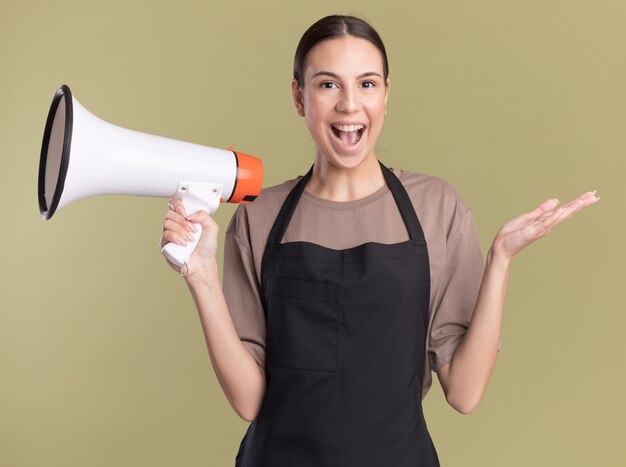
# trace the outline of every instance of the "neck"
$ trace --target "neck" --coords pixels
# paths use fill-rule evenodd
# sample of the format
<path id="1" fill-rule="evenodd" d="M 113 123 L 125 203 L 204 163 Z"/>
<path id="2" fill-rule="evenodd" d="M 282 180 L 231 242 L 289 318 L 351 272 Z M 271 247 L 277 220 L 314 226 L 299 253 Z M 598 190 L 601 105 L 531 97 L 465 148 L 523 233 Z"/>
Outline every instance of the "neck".
<path id="1" fill-rule="evenodd" d="M 311 178 L 306 187 L 306 191 L 315 196 L 332 201 L 344 202 L 357 200 L 368 196 L 383 187 L 386 183 L 378 161 L 375 156 L 369 157 L 356 167 L 350 168 L 343 168 L 332 165 L 325 157 L 317 155 Z"/>

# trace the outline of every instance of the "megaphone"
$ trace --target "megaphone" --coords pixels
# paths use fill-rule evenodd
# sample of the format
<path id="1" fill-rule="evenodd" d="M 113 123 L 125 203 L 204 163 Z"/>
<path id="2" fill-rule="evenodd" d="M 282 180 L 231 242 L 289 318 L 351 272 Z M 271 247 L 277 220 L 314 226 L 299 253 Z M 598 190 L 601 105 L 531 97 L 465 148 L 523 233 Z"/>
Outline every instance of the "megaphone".
<path id="1" fill-rule="evenodd" d="M 261 160 L 244 153 L 214 148 L 127 129 L 105 122 L 88 111 L 75 99 L 67 85 L 62 85 L 56 90 L 47 118 L 40 155 L 38 186 L 39 211 L 44 219 L 49 220 L 57 210 L 76 200 L 94 195 L 115 194 L 166 197 L 175 197 L 181 200 L 188 215 L 203 208 L 210 214 L 214 213 L 221 202 L 242 203 L 253 201 L 261 191 L 263 172 Z M 184 246 L 169 242 L 163 249 L 163 254 L 180 268 L 187 262 L 199 239 L 202 229 L 192 233 L 195 239 Z"/>

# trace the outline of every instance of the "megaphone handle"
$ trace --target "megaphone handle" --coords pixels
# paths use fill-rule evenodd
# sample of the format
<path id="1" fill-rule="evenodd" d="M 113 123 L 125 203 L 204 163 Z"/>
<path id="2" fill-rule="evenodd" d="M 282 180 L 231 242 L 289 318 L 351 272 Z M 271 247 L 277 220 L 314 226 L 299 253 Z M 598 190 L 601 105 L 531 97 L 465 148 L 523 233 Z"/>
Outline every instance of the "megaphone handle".
<path id="1" fill-rule="evenodd" d="M 205 210 L 209 214 L 213 214 L 219 206 L 222 189 L 222 185 L 209 183 L 181 181 L 174 196 L 181 201 L 188 216 L 189 215 L 199 210 Z M 194 224 L 197 228 L 196 232 L 191 232 L 193 239 L 184 246 L 171 242 L 167 244 L 162 248 L 162 252 L 170 262 L 181 268 L 186 264 L 198 243 L 202 232 L 202 226 L 199 224 Z"/>

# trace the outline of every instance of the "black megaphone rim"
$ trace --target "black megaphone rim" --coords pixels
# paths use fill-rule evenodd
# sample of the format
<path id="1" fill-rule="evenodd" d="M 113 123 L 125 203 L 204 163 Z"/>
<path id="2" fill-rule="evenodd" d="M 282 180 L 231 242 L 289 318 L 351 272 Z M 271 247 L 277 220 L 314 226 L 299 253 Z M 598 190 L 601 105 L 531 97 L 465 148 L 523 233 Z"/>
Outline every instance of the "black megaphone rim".
<path id="1" fill-rule="evenodd" d="M 38 184 L 38 197 L 40 213 L 46 220 L 51 218 L 58 206 L 63 191 L 68 168 L 72 135 L 73 121 L 72 95 L 70 89 L 67 85 L 63 84 L 57 90 L 53 98 L 48 115 L 45 128 L 41 150 L 40 158 Z M 45 188 L 46 168 L 47 162 L 48 150 L 54 119 L 61 99 L 65 99 L 65 123 L 62 152 L 57 181 L 52 199 L 49 206 L 46 201 Z"/>

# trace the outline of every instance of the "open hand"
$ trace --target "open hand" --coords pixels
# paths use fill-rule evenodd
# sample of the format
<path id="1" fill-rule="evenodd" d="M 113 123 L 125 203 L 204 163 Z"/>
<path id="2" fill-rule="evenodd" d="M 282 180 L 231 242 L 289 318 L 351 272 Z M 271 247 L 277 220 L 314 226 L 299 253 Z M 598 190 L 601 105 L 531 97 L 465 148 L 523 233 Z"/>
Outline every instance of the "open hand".
<path id="1" fill-rule="evenodd" d="M 540 204 L 537 208 L 510 221 L 502 226 L 496 235 L 491 248 L 492 253 L 510 259 L 516 254 L 530 244 L 548 234 L 555 227 L 581 210 L 600 200 L 593 191 L 585 193 L 558 208 L 559 201 L 555 199 L 549 199 Z"/>

